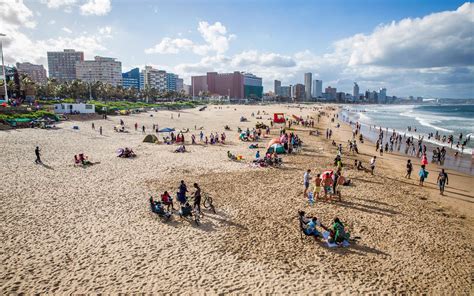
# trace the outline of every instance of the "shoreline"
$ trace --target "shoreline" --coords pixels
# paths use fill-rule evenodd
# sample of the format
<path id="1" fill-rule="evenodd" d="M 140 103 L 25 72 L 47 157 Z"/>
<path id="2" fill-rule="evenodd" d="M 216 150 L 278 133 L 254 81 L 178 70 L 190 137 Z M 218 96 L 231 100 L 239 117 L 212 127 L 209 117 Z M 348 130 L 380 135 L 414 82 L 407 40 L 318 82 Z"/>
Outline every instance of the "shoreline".
<path id="1" fill-rule="evenodd" d="M 433 164 L 465 174 L 474 176 L 474 156 L 467 153 L 461 153 L 455 158 L 453 151 L 461 152 L 461 149 L 450 148 L 448 144 L 439 143 L 425 139 L 423 139 L 423 144 L 427 146 L 426 153 L 427 157 L 430 164 Z M 406 154 L 403 153 L 406 147 L 405 141 L 411 134 L 404 131 L 400 131 L 389 127 L 383 127 L 382 130 L 384 134 L 384 139 L 388 139 L 394 130 L 398 134 L 403 135 L 402 142 L 394 146 L 393 152 L 387 152 L 393 154 L 398 154 L 402 156 L 409 157 L 420 160 L 421 159 L 410 155 L 410 153 Z M 364 140 L 368 140 L 374 144 L 378 137 L 379 125 L 374 130 L 374 127 L 364 123 L 361 123 L 361 132 L 364 136 Z M 433 150 L 438 147 L 445 147 L 447 151 L 445 160 L 444 160 L 443 164 L 432 162 Z M 352 118 L 344 112 L 344 108 L 340 108 L 338 114 L 341 122 L 350 126 L 352 131 L 357 120 Z M 414 141 L 419 139 L 413 135 Z M 351 120 L 353 125 L 349 124 Z M 374 153 L 379 153 L 374 151 Z"/>

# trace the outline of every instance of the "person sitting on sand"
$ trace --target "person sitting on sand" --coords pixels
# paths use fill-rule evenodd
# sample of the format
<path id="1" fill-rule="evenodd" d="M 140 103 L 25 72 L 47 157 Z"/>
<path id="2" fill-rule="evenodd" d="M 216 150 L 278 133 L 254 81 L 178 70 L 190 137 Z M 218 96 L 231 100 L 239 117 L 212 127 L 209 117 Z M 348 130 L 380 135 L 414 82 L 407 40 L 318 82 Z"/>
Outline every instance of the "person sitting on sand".
<path id="1" fill-rule="evenodd" d="M 79 162 L 83 165 L 85 166 L 86 165 L 91 165 L 93 164 L 89 161 L 87 156 L 82 153 L 78 155 Z"/>
<path id="2" fill-rule="evenodd" d="M 161 196 L 161 200 L 163 204 L 167 206 L 167 210 L 169 211 L 170 205 L 173 210 L 174 208 L 174 207 L 173 203 L 172 198 L 166 190 Z"/>
<path id="3" fill-rule="evenodd" d="M 177 153 L 182 153 L 186 152 L 186 149 L 184 145 L 182 145 L 178 147 L 175 151 Z"/>
<path id="4" fill-rule="evenodd" d="M 322 237 L 321 233 L 315 228 L 318 226 L 323 228 L 324 229 L 328 229 L 315 217 L 307 217 L 305 212 L 304 211 L 300 211 L 298 212 L 301 230 L 305 233 L 304 234 L 308 236 L 312 236 L 316 239 Z"/>
<path id="5" fill-rule="evenodd" d="M 346 240 L 348 240 L 350 235 L 345 230 L 345 228 L 342 222 L 336 217 L 334 220 L 332 227 L 329 231 L 330 232 L 328 240 L 329 243 L 335 243 L 339 245 L 343 243 Z"/>
<path id="6" fill-rule="evenodd" d="M 357 166 L 357 169 L 360 170 L 364 170 L 364 166 L 363 168 L 362 163 L 359 159 Z"/>
<path id="7" fill-rule="evenodd" d="M 192 208 L 190 204 L 186 201 L 185 203 L 181 205 L 181 207 L 179 211 L 179 215 L 186 217 L 192 215 Z"/>

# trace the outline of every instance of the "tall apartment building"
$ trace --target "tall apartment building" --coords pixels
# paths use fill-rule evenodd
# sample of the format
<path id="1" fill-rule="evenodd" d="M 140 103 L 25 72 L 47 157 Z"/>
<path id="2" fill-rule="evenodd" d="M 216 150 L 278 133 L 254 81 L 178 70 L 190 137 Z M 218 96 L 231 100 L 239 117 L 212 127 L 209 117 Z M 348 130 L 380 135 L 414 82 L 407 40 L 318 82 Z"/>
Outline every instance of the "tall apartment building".
<path id="1" fill-rule="evenodd" d="M 133 88 L 137 90 L 140 88 L 140 72 L 139 68 L 135 68 L 127 72 L 123 73 L 122 74 L 122 84 L 124 88 Z"/>
<path id="2" fill-rule="evenodd" d="M 76 63 L 84 61 L 84 52 L 77 52 L 72 49 L 64 49 L 64 52 L 47 52 L 48 65 L 49 77 L 56 79 L 62 82 L 69 81 L 77 79 L 76 72 Z"/>
<path id="3" fill-rule="evenodd" d="M 306 100 L 311 100 L 312 96 L 311 92 L 312 88 L 312 73 L 305 73 L 304 76 L 305 95 L 305 97 Z"/>
<path id="4" fill-rule="evenodd" d="M 379 89 L 378 98 L 378 103 L 383 104 L 387 103 L 387 97 L 386 92 L 387 92 L 386 88 L 381 88 Z"/>
<path id="5" fill-rule="evenodd" d="M 96 56 L 94 60 L 80 61 L 76 62 L 76 75 L 77 79 L 91 83 L 96 82 L 101 82 L 105 84 L 110 84 L 114 86 L 122 85 L 122 71 L 121 62 L 116 60 L 115 58 L 104 57 Z"/>
<path id="6" fill-rule="evenodd" d="M 184 80 L 181 78 L 177 78 L 176 81 L 176 91 L 179 92 L 183 90 L 184 90 Z"/>
<path id="7" fill-rule="evenodd" d="M 177 90 L 177 83 L 178 75 L 171 73 L 166 73 L 166 77 L 167 81 L 166 80 L 167 85 L 166 90 L 168 91 L 172 91 L 176 92 Z"/>
<path id="8" fill-rule="evenodd" d="M 322 96 L 322 80 L 313 80 L 312 91 L 312 96 L 315 98 L 321 98 Z"/>
<path id="9" fill-rule="evenodd" d="M 262 79 L 252 74 L 239 72 L 236 72 L 230 73 L 225 73 L 209 72 L 205 75 L 199 76 L 192 76 L 191 79 L 192 84 L 191 89 L 193 96 L 198 96 L 206 91 L 211 95 L 215 95 L 226 96 L 230 98 L 235 98 L 239 99 L 244 98 L 262 98 L 263 92 Z"/>
<path id="10" fill-rule="evenodd" d="M 306 98 L 306 94 L 305 87 L 303 84 L 297 84 L 293 86 L 292 87 L 292 97 L 294 100 L 301 101 L 305 99 Z"/>
<path id="11" fill-rule="evenodd" d="M 27 75 L 30 79 L 36 83 L 40 84 L 44 84 L 47 83 L 47 75 L 46 70 L 43 65 L 37 65 L 26 62 L 24 63 L 16 63 L 16 67 L 19 74 L 23 74 Z"/>
<path id="12" fill-rule="evenodd" d="M 162 92 L 167 90 L 168 86 L 167 79 L 167 75 L 166 71 L 154 69 L 153 67 L 149 66 L 145 66 L 145 68 L 141 71 L 140 76 L 140 91 L 147 88 L 151 89 L 155 89 Z"/>
<path id="13" fill-rule="evenodd" d="M 274 80 L 274 94 L 277 96 L 281 96 L 281 81 L 277 80 Z"/>
<path id="14" fill-rule="evenodd" d="M 356 100 L 360 99 L 359 98 L 359 87 L 357 83 L 355 82 L 354 81 L 353 92 L 353 98 Z"/>
<path id="15" fill-rule="evenodd" d="M 328 86 L 325 90 L 326 95 L 327 93 L 327 99 L 331 100 L 335 100 L 336 98 L 337 88 L 333 88 L 330 86 Z"/>

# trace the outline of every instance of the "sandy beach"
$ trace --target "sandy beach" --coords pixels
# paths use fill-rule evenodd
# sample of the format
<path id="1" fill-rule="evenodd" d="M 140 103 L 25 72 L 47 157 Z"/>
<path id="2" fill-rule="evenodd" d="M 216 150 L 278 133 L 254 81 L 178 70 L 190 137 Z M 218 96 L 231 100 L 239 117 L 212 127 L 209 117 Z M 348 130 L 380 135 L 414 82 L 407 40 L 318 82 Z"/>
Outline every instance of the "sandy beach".
<path id="1" fill-rule="evenodd" d="M 352 129 L 343 123 L 339 129 L 324 115 L 314 129 L 295 125 L 292 130 L 305 141 L 301 152 L 283 157 L 282 168 L 257 168 L 250 165 L 256 151 L 248 148 L 249 142 L 239 142 L 237 128 L 254 128 L 257 121 L 268 123 L 274 112 L 317 118 L 317 106 L 225 106 L 210 106 L 205 112 L 194 109 L 179 112 L 163 111 L 121 116 L 111 116 L 106 120 L 61 122 L 56 130 L 26 129 L 0 131 L 1 164 L 0 173 L 4 178 L 0 191 L 0 235 L 2 243 L 0 254 L 0 293 L 41 293 L 60 294 L 83 293 L 148 293 L 217 294 L 221 293 L 350 294 L 384 293 L 390 294 L 468 295 L 473 293 L 472 262 L 474 197 L 473 177 L 449 170 L 449 185 L 445 196 L 440 197 L 435 180 L 440 168 L 429 164 L 430 175 L 424 188 L 417 187 L 418 160 L 414 159 L 413 180 L 404 179 L 406 156 L 386 154 L 378 159 L 375 176 L 353 168 L 354 159 L 361 159 L 365 168 L 376 149 L 370 142 L 359 145 L 360 155 L 349 154 L 346 145 Z M 195 181 L 214 198 L 217 214 L 205 210 L 199 227 L 174 215 L 166 224 L 150 211 L 148 200 L 150 194 L 156 196 L 166 190 L 176 193 L 180 180 L 185 180 L 189 188 Z M 352 180 L 352 186 L 342 188 L 342 201 L 318 201 L 312 207 L 303 197 L 303 174 L 309 167 L 313 174 L 332 168 L 336 149 L 324 136 L 325 128 L 332 128 L 336 142 L 344 144 L 343 175 Z M 325 243 L 300 236 L 297 211 L 303 210 L 329 224 L 336 215 L 351 229 L 351 234 L 362 238 L 347 248 L 328 248 Z M 153 133 L 152 124 L 178 130 L 190 128 L 185 135 L 188 153 L 173 153 L 176 145 L 143 143 L 144 134 L 134 129 L 135 122 L 146 127 L 146 133 Z M 191 145 L 191 134 L 199 134 L 195 126 L 206 134 L 226 132 L 227 144 L 209 145 Z M 73 155 L 85 152 L 96 165 L 85 168 L 74 166 Z M 138 156 L 133 159 L 117 158 L 115 151 L 122 147 L 132 147 Z M 37 145 L 41 148 L 44 165 L 35 165 L 34 149 Z M 117 133 L 112 130 L 122 118 L 129 133 Z M 229 161 L 227 151 L 245 157 L 243 162 Z M 258 120 L 250 115 L 265 110 L 269 114 Z M 323 135 L 314 137 L 308 132 L 318 129 Z M 273 128 L 270 137 L 279 135 L 279 128 Z M 249 122 L 238 122 L 243 114 Z M 269 138 L 258 143 L 264 147 Z M 224 125 L 229 125 L 231 131 L 224 131 Z M 103 127 L 103 135 L 99 135 L 98 128 Z"/>

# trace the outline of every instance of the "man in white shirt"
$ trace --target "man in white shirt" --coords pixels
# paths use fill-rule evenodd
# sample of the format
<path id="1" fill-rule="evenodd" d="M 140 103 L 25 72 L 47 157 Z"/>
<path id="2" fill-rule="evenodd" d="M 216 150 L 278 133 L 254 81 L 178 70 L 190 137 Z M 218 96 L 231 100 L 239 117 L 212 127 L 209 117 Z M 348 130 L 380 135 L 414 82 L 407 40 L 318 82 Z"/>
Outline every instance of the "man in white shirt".
<path id="1" fill-rule="evenodd" d="M 374 157 L 370 160 L 371 172 L 372 176 L 374 173 L 375 166 L 376 160 L 376 156 L 372 156 Z"/>
<path id="2" fill-rule="evenodd" d="M 304 177 L 304 198 L 307 198 L 307 190 L 308 190 L 311 178 L 310 174 L 311 172 L 311 170 L 309 169 L 305 172 Z"/>

